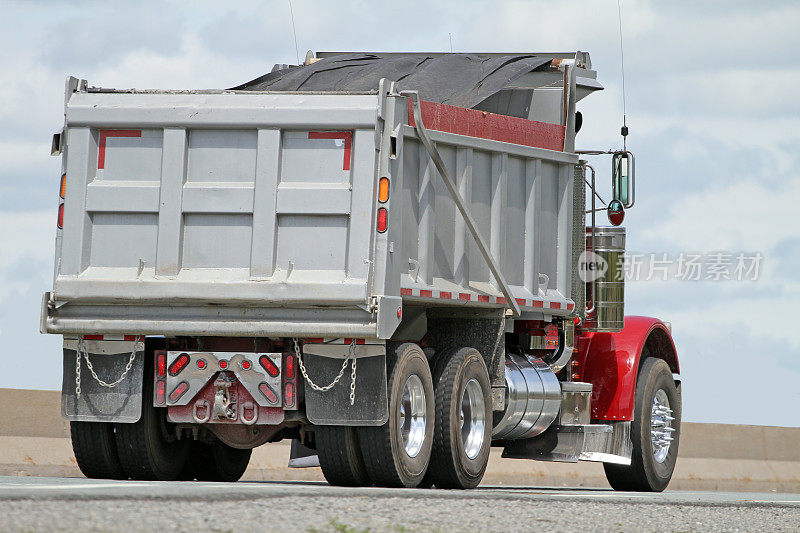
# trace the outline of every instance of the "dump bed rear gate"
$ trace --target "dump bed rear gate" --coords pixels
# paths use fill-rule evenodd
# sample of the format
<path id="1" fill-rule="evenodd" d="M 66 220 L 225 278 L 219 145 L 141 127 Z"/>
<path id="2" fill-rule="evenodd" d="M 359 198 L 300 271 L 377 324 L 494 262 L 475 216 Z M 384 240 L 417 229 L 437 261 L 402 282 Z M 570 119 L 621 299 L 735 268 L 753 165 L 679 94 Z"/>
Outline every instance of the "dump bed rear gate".
<path id="1" fill-rule="evenodd" d="M 319 335 L 326 332 L 325 322 L 337 322 L 354 334 L 375 335 L 373 317 L 359 308 L 368 304 L 375 149 L 376 95 L 340 95 L 75 92 L 67 104 L 67 188 L 61 258 L 54 291 L 59 301 L 69 301 L 49 327 L 60 330 L 163 333 L 176 331 L 239 334 L 266 333 L 264 321 L 320 323 Z M 296 306 L 295 312 L 270 313 L 263 306 Z M 342 308 L 326 318 L 312 308 L 323 306 Z M 222 325 L 225 320 L 243 321 L 242 327 Z"/>

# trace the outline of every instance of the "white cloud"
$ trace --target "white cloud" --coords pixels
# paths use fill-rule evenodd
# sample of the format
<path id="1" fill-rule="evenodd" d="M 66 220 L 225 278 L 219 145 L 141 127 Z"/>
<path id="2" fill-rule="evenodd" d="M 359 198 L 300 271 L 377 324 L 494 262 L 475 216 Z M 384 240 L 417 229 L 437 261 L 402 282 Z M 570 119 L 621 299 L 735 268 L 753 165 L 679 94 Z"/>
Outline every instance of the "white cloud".
<path id="1" fill-rule="evenodd" d="M 799 235 L 796 212 L 798 199 L 800 199 L 800 180 L 789 181 L 773 187 L 749 180 L 750 176 L 745 174 L 741 176 L 731 176 L 730 184 L 710 190 L 692 191 L 678 203 L 670 207 L 666 215 L 644 233 L 646 238 L 656 239 L 684 250 L 740 250 L 765 251 L 787 237 Z"/>
<path id="2" fill-rule="evenodd" d="M 14 292 L 25 292 L 32 286 L 41 287 L 43 280 L 50 281 L 52 277 L 52 268 L 56 227 L 56 208 L 49 211 L 27 212 L 0 212 L 0 285 L 0 301 Z"/>

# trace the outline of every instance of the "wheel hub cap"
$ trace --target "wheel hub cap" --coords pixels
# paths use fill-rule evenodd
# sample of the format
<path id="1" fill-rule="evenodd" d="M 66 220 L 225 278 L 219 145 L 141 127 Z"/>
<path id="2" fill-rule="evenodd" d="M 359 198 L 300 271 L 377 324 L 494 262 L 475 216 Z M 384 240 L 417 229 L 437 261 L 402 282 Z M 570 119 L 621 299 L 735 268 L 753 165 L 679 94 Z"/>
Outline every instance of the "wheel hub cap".
<path id="1" fill-rule="evenodd" d="M 464 447 L 464 451 L 468 458 L 473 459 L 480 453 L 483 444 L 486 427 L 485 407 L 484 398 L 480 385 L 477 380 L 473 378 L 468 381 L 462 394 L 460 414 L 460 425 L 462 442 Z"/>
<path id="2" fill-rule="evenodd" d="M 670 446 L 673 440 L 672 433 L 676 430 L 670 425 L 674 419 L 672 415 L 673 411 L 670 406 L 669 399 L 666 393 L 663 389 L 659 389 L 654 396 L 653 403 L 651 409 L 651 439 L 654 458 L 658 463 L 663 463 L 666 459 L 668 455 Z"/>
<path id="3" fill-rule="evenodd" d="M 400 405 L 399 419 L 400 433 L 405 451 L 409 457 L 416 457 L 421 450 L 424 441 L 426 426 L 426 405 L 424 387 L 418 375 L 410 375 L 404 384 L 402 398 Z"/>

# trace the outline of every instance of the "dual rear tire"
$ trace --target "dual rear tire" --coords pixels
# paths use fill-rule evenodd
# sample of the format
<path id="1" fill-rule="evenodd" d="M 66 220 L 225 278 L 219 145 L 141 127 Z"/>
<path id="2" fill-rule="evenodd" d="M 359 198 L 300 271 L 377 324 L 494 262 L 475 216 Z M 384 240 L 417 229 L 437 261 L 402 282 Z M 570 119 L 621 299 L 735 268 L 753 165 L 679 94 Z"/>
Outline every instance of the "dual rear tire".
<path id="1" fill-rule="evenodd" d="M 162 433 L 158 412 L 145 414 L 137 424 L 123 424 L 88 422 L 70 422 L 73 449 L 79 469 L 87 478 L 102 479 L 123 479 L 167 481 L 184 480 L 232 482 L 241 478 L 248 466 L 252 450 L 233 448 L 219 441 L 208 442 L 179 440 Z"/>
<path id="2" fill-rule="evenodd" d="M 344 486 L 362 486 L 372 484 L 387 487 L 427 487 L 435 484 L 439 488 L 473 488 L 481 482 L 488 461 L 491 431 L 491 411 L 489 378 L 483 358 L 475 349 L 465 348 L 443 353 L 438 359 L 432 376 L 425 353 L 416 344 L 404 343 L 388 349 L 387 358 L 389 405 L 389 419 L 383 426 L 358 428 L 326 426 L 317 427 L 317 449 L 323 473 L 330 484 Z"/>
<path id="3" fill-rule="evenodd" d="M 434 393 L 432 379 L 427 359 L 421 348 L 415 344 L 405 343 L 387 351 L 387 363 L 389 410 L 388 420 L 384 425 L 376 427 L 360 427 L 358 432 L 365 469 L 370 480 L 375 485 L 387 487 L 416 487 L 423 480 L 430 460 L 433 441 L 434 421 Z"/>
<path id="4" fill-rule="evenodd" d="M 175 426 L 166 420 L 166 408 L 158 408 L 153 405 L 153 373 L 152 354 L 145 364 L 141 418 L 133 423 L 70 422 L 71 440 L 77 463 L 82 473 L 88 478 L 111 479 L 156 480 L 163 481 L 196 479 L 202 481 L 236 481 L 242 476 L 250 459 L 251 451 L 235 449 L 217 440 L 208 443 L 178 438 Z"/>
<path id="5" fill-rule="evenodd" d="M 478 486 L 483 477 L 489 458 L 492 422 L 491 390 L 487 368 L 481 354 L 473 348 L 462 348 L 446 354 L 438 362 L 434 376 L 436 391 L 436 419 L 432 459 L 426 477 L 426 482 L 439 488 L 456 489 L 469 489 Z"/>

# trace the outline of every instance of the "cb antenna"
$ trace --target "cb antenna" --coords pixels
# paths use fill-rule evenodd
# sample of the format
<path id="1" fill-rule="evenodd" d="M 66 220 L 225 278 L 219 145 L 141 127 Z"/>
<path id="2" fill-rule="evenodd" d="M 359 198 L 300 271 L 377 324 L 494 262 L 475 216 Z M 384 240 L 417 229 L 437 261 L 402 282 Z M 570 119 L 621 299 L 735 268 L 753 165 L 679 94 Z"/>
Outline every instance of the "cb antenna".
<path id="1" fill-rule="evenodd" d="M 298 66 L 300 65 L 299 56 L 299 50 L 297 42 L 295 23 L 293 13 L 292 5 L 292 1 L 288 0 L 290 11 L 294 41 L 296 54 L 296 61 Z"/>
<path id="2" fill-rule="evenodd" d="M 625 80 L 624 57 L 623 34 L 621 12 L 621 0 L 617 0 L 618 6 L 619 35 L 620 45 L 621 68 L 622 90 L 623 116 L 623 124 L 621 128 L 621 134 L 623 138 L 623 149 L 626 150 L 626 139 L 629 132 L 626 122 L 626 97 Z"/>

